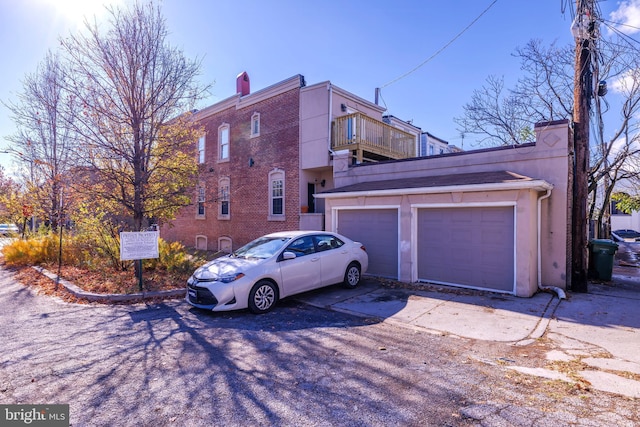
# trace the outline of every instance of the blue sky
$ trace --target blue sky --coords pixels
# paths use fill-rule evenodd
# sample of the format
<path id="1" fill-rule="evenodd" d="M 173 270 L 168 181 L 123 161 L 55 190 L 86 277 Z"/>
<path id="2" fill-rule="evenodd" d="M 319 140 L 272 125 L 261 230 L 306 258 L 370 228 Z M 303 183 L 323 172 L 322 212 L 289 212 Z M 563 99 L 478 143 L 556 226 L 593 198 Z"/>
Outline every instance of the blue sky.
<path id="1" fill-rule="evenodd" d="M 540 39 L 544 42 L 573 43 L 570 27 L 575 0 L 449 0 L 399 0 L 394 2 L 374 0 L 244 0 L 165 0 L 158 2 L 162 7 L 170 34 L 168 42 L 182 49 L 187 57 L 203 59 L 201 81 L 213 84 L 211 97 L 201 107 L 215 103 L 235 94 L 235 75 L 247 70 L 253 92 L 297 74 L 303 74 L 308 84 L 327 81 L 373 102 L 376 86 L 381 88 L 381 104 L 387 107 L 388 113 L 405 120 L 410 120 L 422 129 L 465 149 L 473 148 L 473 140 L 462 141 L 452 118 L 460 116 L 474 89 L 479 89 L 489 75 L 504 76 L 508 88 L 520 75 L 518 60 L 512 55 L 517 47 L 523 47 L 530 39 Z M 56 50 L 59 38 L 81 29 L 82 16 L 104 15 L 103 4 L 123 4 L 126 0 L 0 0 L 0 35 L 2 42 L 3 65 L 0 69 L 0 101 L 15 100 L 25 74 L 32 73 L 49 49 Z M 622 8 L 624 12 L 614 18 L 640 28 L 640 0 L 600 1 L 599 5 L 604 19 L 613 19 L 611 13 Z M 5 107 L 0 105 L 0 150 L 6 149 L 9 143 L 3 137 L 16 132 Z M 0 153 L 0 165 L 10 170 L 12 161 L 9 155 Z M 479 16 L 476 22 L 459 35 Z"/>

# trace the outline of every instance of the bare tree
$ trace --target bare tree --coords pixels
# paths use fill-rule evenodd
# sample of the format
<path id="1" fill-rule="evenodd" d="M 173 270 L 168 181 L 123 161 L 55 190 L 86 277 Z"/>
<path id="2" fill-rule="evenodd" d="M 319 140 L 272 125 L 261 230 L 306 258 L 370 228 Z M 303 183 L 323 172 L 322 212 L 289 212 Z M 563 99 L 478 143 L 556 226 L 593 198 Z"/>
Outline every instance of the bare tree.
<path id="1" fill-rule="evenodd" d="M 539 41 L 531 41 L 524 48 L 516 50 L 516 56 L 520 58 L 523 75 L 512 90 L 504 90 L 502 78 L 489 77 L 482 90 L 475 91 L 470 102 L 464 106 L 464 115 L 456 120 L 466 134 L 479 134 L 483 143 L 489 145 L 507 145 L 531 142 L 533 134 L 530 130 L 536 122 L 572 118 L 573 104 L 574 46 L 559 48 L 553 44 L 546 49 Z M 639 176 L 640 172 L 636 167 L 631 167 L 632 159 L 639 154 L 638 135 L 638 114 L 640 110 L 640 61 L 636 50 L 619 42 L 601 41 L 598 45 L 593 66 L 592 115 L 597 126 L 592 130 L 593 137 L 589 177 L 590 218 L 596 223 L 596 235 L 603 238 L 609 235 L 609 202 L 615 186 L 621 180 Z M 611 114 L 611 107 L 606 101 L 604 90 L 600 82 L 606 80 L 615 84 L 616 93 L 622 98 L 617 115 Z M 605 123 L 615 130 L 608 137 L 605 131 Z"/>
<path id="2" fill-rule="evenodd" d="M 68 123 L 71 117 L 63 117 L 63 112 L 73 111 L 65 107 L 66 100 L 63 88 L 66 72 L 57 55 L 49 53 L 35 72 L 26 76 L 23 82 L 23 90 L 18 96 L 18 101 L 5 104 L 11 112 L 12 118 L 18 129 L 17 133 L 6 138 L 14 143 L 11 151 L 24 166 L 24 175 L 30 204 L 37 208 L 37 214 L 41 215 L 55 230 L 62 215 L 63 179 L 72 167 L 71 154 L 74 150 L 74 140 Z"/>
<path id="3" fill-rule="evenodd" d="M 572 114 L 572 71 L 573 52 L 570 47 L 559 49 L 554 45 L 544 48 L 539 40 L 532 40 L 523 48 L 517 48 L 515 55 L 520 59 L 523 75 L 513 89 L 505 89 L 503 77 L 489 76 L 482 88 L 473 92 L 470 102 L 463 106 L 464 115 L 453 120 L 460 126 L 460 132 L 478 136 L 480 145 L 515 145 L 534 141 L 535 136 L 533 130 L 535 123 L 541 121 L 570 118 Z"/>
<path id="4" fill-rule="evenodd" d="M 112 212 L 128 219 L 126 227 L 138 232 L 148 226 L 151 219 L 172 217 L 179 208 L 191 202 L 184 190 L 192 187 L 197 168 L 194 142 L 199 131 L 184 112 L 192 110 L 197 101 L 203 98 L 208 88 L 197 83 L 196 78 L 200 72 L 200 62 L 186 59 L 180 51 L 167 43 L 167 28 L 159 7 L 137 3 L 127 8 L 110 8 L 108 21 L 104 30 L 95 22 L 86 22 L 86 33 L 71 36 L 60 43 L 69 60 L 70 76 L 66 88 L 72 101 L 71 108 L 78 112 L 72 124 L 79 141 L 79 163 L 85 166 L 88 179 L 75 182 L 78 190 L 89 193 Z"/>
<path id="5" fill-rule="evenodd" d="M 590 191 L 596 192 L 600 186 L 605 193 L 599 206 L 592 206 L 592 217 L 596 217 L 597 224 L 603 235 L 609 234 L 610 199 L 618 200 L 620 210 L 629 213 L 640 210 L 640 162 L 638 158 L 640 151 L 640 122 L 637 118 L 640 105 L 640 60 L 635 66 L 619 76 L 616 82 L 617 90 L 624 95 L 625 100 L 620 111 L 621 122 L 619 127 L 610 139 L 615 143 L 607 143 L 603 135 L 604 130 L 602 125 L 598 126 L 597 133 L 599 140 L 598 150 L 593 162 L 593 169 L 597 173 L 590 182 Z M 622 182 L 625 191 L 617 190 L 617 195 L 613 198 L 615 185 Z M 596 111 L 602 111 L 601 105 L 596 103 Z"/>
<path id="6" fill-rule="evenodd" d="M 489 76 L 486 81 L 486 85 L 480 89 L 473 92 L 471 101 L 463 106 L 464 116 L 453 120 L 461 126 L 460 131 L 465 134 L 477 135 L 481 144 L 497 145 L 508 145 L 519 144 L 523 142 L 531 142 L 533 135 L 529 120 L 523 120 L 524 114 L 521 103 L 515 96 L 505 90 L 503 77 Z"/>

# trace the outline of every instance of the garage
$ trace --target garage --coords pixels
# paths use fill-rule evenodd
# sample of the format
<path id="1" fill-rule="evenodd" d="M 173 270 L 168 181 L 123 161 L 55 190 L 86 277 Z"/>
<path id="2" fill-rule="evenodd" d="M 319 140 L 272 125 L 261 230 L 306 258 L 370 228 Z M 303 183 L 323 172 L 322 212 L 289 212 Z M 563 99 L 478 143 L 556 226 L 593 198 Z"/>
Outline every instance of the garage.
<path id="1" fill-rule="evenodd" d="M 337 211 L 337 232 L 365 245 L 369 259 L 368 273 L 373 275 L 396 279 L 398 278 L 398 261 L 399 257 L 398 250 L 399 235 L 398 226 L 398 209 L 388 209 L 341 209 Z"/>
<path id="2" fill-rule="evenodd" d="M 417 266 L 418 280 L 422 281 L 493 290 L 503 292 L 515 293 L 515 255 L 514 206 L 480 206 L 476 207 L 453 207 L 421 208 L 417 209 Z"/>

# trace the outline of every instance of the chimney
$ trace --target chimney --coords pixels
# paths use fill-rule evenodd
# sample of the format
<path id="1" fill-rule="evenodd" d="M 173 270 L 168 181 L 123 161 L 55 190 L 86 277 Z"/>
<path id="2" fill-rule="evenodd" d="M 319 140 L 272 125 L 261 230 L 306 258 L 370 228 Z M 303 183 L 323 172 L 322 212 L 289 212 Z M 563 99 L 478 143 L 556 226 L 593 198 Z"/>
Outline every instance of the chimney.
<path id="1" fill-rule="evenodd" d="M 242 96 L 248 95 L 250 92 L 250 84 L 249 77 L 246 71 L 237 76 L 236 86 L 237 88 L 237 94 L 238 92 Z"/>

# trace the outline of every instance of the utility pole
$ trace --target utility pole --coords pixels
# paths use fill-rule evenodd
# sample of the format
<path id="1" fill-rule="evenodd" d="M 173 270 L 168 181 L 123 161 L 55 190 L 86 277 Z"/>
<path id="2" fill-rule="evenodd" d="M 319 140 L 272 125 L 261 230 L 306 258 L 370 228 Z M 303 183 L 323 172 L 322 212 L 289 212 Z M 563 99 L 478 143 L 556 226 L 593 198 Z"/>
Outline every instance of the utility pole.
<path id="1" fill-rule="evenodd" d="M 595 27 L 594 0 L 576 0 L 576 19 L 571 27 L 576 41 L 575 60 L 573 124 L 574 136 L 574 164 L 572 218 L 572 242 L 571 289 L 576 292 L 588 292 L 587 278 L 588 260 L 588 219 L 587 210 L 588 188 L 589 158 L 589 116 L 590 104 L 593 87 L 591 67 L 591 53 Z"/>

